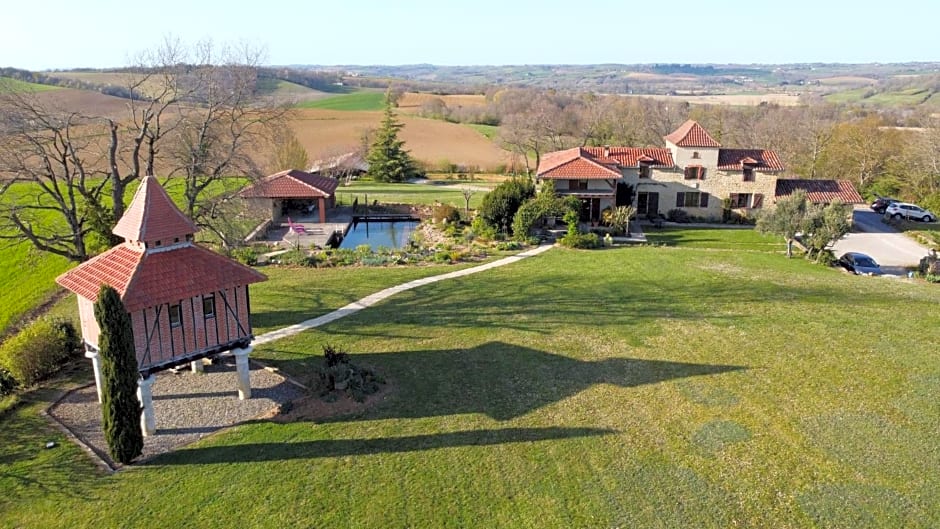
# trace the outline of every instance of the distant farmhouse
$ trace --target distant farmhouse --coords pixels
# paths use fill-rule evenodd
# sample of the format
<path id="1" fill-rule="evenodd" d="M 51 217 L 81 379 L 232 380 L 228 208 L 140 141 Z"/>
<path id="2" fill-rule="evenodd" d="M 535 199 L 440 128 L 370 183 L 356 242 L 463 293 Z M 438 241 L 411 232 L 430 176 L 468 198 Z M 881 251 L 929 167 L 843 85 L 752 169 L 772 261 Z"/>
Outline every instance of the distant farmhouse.
<path id="1" fill-rule="evenodd" d="M 800 188 L 808 191 L 810 200 L 817 203 L 827 203 L 837 199 L 847 203 L 863 203 L 862 198 L 851 183 L 844 181 L 779 179 L 785 168 L 774 151 L 756 148 L 740 149 L 723 148 L 697 121 L 689 120 L 664 138 L 665 148 L 612 147 L 580 147 L 548 153 L 541 158 L 537 173 L 539 181 L 554 181 L 557 194 L 577 196 L 581 201 L 581 221 L 599 221 L 604 208 L 633 204 L 640 215 L 661 215 L 673 209 L 685 210 L 691 216 L 720 219 L 724 202 L 731 209 L 746 213 L 773 206 L 777 200 Z"/>

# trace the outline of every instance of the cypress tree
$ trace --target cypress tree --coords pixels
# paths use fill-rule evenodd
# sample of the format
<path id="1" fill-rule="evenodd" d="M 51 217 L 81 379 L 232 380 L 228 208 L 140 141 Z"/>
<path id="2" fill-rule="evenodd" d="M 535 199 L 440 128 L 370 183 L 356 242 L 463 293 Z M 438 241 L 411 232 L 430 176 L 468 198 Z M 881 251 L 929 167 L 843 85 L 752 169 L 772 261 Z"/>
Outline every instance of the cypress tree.
<path id="1" fill-rule="evenodd" d="M 367 160 L 369 164 L 368 176 L 378 182 L 401 182 L 420 175 L 408 151 L 404 149 L 404 141 L 398 138 L 398 132 L 405 126 L 395 118 L 390 90 L 386 92 L 384 115 L 381 125 L 367 155 Z"/>
<path id="2" fill-rule="evenodd" d="M 103 430 L 112 458 L 124 465 L 142 454 L 143 438 L 140 421 L 142 409 L 137 397 L 138 367 L 135 350 L 131 320 L 117 291 L 108 285 L 102 285 L 93 310 L 100 329 L 99 342 L 99 353 L 101 357 Z"/>

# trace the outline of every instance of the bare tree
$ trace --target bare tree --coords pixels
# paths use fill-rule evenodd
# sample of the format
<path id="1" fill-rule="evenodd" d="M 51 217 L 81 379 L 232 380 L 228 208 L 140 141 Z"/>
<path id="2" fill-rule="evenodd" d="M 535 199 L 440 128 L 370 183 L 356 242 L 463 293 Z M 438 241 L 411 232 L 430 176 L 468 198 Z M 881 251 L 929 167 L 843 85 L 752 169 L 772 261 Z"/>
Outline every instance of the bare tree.
<path id="1" fill-rule="evenodd" d="M 474 194 L 474 190 L 469 186 L 464 186 L 461 191 L 461 193 L 465 200 L 465 213 L 469 216 L 469 205 L 471 198 Z"/>
<path id="2" fill-rule="evenodd" d="M 48 109 L 37 100 L 34 94 L 15 90 L 4 90 L 0 96 L 0 134 L 4 138 L 0 143 L 0 223 L 0 238 L 15 243 L 25 238 L 38 250 L 62 256 L 73 261 L 83 261 L 89 256 L 85 238 L 97 228 L 95 220 L 102 217 L 101 195 L 106 181 L 95 168 L 95 160 L 86 159 L 83 155 L 87 150 L 96 151 L 92 120 L 78 114 Z"/>

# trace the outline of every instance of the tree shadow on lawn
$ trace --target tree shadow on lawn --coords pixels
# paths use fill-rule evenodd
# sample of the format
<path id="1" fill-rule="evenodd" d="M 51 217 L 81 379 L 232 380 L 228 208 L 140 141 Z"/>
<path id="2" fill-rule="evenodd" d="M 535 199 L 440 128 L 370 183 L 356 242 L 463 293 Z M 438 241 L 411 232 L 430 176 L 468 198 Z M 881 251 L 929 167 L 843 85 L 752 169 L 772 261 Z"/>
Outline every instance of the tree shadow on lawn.
<path id="1" fill-rule="evenodd" d="M 587 362 L 522 346 L 493 341 L 470 349 L 405 351 L 352 355 L 353 362 L 370 368 L 394 381 L 397 389 L 390 398 L 364 413 L 327 418 L 319 422 L 345 422 L 361 420 L 406 419 L 482 413 L 499 421 L 510 420 L 569 397 L 597 384 L 611 384 L 626 388 L 688 377 L 717 374 L 747 369 L 743 366 L 698 364 L 625 358 L 615 358 Z M 607 428 L 561 427 L 468 430 L 402 437 L 324 440 L 289 443 L 255 443 L 185 449 L 154 460 L 153 465 L 245 462 L 419 451 L 439 448 L 539 441 L 614 434 L 618 431 Z M 297 374 L 306 368 L 287 360 L 278 364 L 285 371 Z M 296 351 L 284 350 L 288 356 Z"/>
<path id="2" fill-rule="evenodd" d="M 256 462 L 366 455 L 374 454 L 411 452 L 463 446 L 480 446 L 542 441 L 581 437 L 601 436 L 618 433 L 614 430 L 602 428 L 581 428 L 548 427 L 544 428 L 512 428 L 462 431 L 398 437 L 319 440 L 314 441 L 255 443 L 183 449 L 159 458 L 147 464 L 157 465 L 178 465 L 243 462 Z"/>
<path id="3" fill-rule="evenodd" d="M 350 356 L 354 363 L 370 368 L 394 382 L 396 391 L 390 400 L 360 417 L 332 417 L 322 422 L 340 422 L 359 419 L 415 418 L 470 414 L 483 414 L 500 421 L 513 419 L 569 397 L 597 384 L 607 384 L 627 388 L 696 376 L 719 374 L 748 369 L 744 366 L 699 364 L 628 358 L 610 358 L 598 361 L 584 361 L 523 346 L 496 341 L 490 341 L 469 349 L 427 350 L 355 354 Z M 278 362 L 279 368 L 303 380 L 311 358 L 308 354 L 302 359 Z M 298 351 L 280 349 L 285 356 L 299 358 Z"/>

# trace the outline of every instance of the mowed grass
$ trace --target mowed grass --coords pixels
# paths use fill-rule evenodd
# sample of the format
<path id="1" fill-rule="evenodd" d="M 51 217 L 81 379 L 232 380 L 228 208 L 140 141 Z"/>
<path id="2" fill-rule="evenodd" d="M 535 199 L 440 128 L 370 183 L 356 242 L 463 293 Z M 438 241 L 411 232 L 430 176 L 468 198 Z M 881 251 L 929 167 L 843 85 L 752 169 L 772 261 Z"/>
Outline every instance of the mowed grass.
<path id="1" fill-rule="evenodd" d="M 701 248 L 750 250 L 769 251 L 785 251 L 785 244 L 783 239 L 777 236 L 761 234 L 750 228 L 699 228 L 667 227 L 658 229 L 651 226 L 644 226 L 643 229 L 649 243 L 667 246 L 677 246 Z"/>
<path id="2" fill-rule="evenodd" d="M 477 131 L 490 140 L 495 140 L 499 133 L 499 127 L 494 125 L 472 124 L 467 124 L 467 126 Z"/>
<path id="3" fill-rule="evenodd" d="M 367 181 L 354 181 L 351 185 L 338 187 L 336 191 L 337 201 L 348 205 L 358 198 L 360 204 L 367 202 L 370 204 L 377 200 L 380 203 L 398 203 L 432 205 L 436 203 L 449 204 L 461 210 L 467 205 L 461 189 L 466 185 L 475 186 L 475 183 L 455 181 L 447 184 L 437 181 L 433 184 L 395 183 L 383 183 Z M 473 191 L 470 202 L 470 208 L 475 209 L 480 205 L 486 193 L 482 191 Z"/>
<path id="4" fill-rule="evenodd" d="M 255 356 L 296 376 L 306 375 L 326 343 L 336 344 L 389 379 L 390 392 L 370 409 L 326 420 L 244 424 L 128 471 L 103 477 L 73 444 L 37 416 L 50 397 L 40 394 L 0 419 L 0 526 L 29 527 L 125 526 L 244 527 L 936 527 L 940 521 L 940 449 L 936 440 L 940 404 L 940 364 L 935 345 L 940 340 L 939 289 L 922 283 L 853 276 L 774 253 L 687 247 L 678 242 L 676 247 L 649 246 L 593 251 L 555 250 L 510 266 L 409 291 L 328 326 L 257 348 Z M 48 439 L 61 443 L 54 450 L 41 449 Z"/>
<path id="5" fill-rule="evenodd" d="M 311 108 L 329 110 L 352 111 L 372 111 L 384 109 L 384 93 L 379 91 L 358 91 L 352 93 L 315 100 L 302 102 L 297 105 L 300 108 Z"/>

